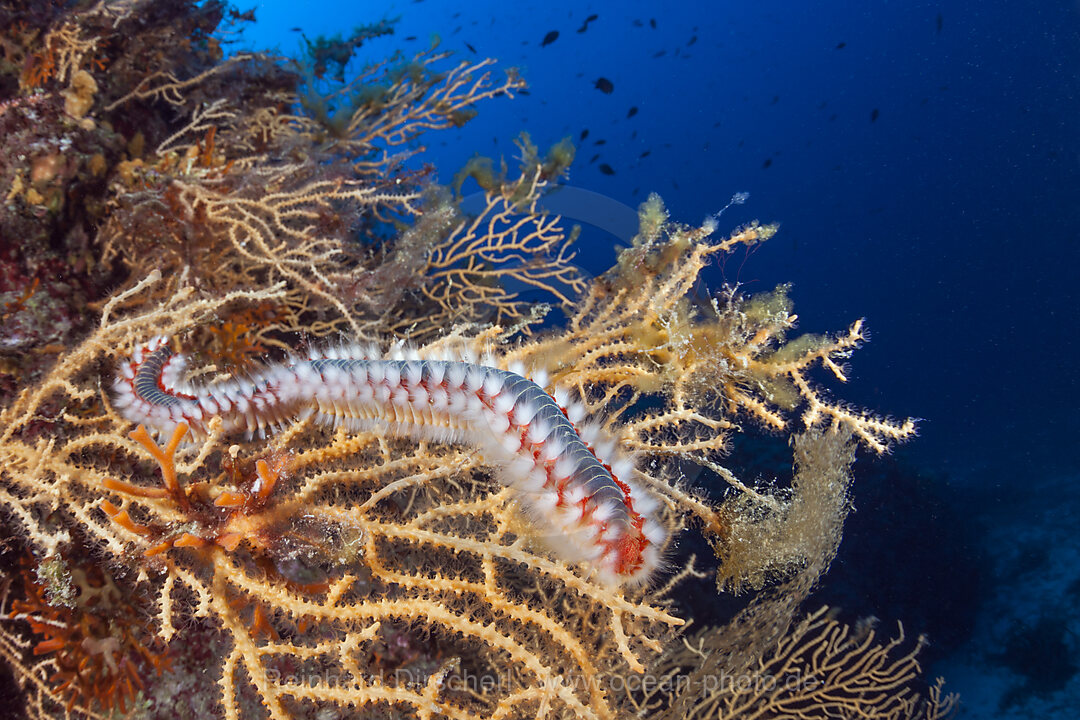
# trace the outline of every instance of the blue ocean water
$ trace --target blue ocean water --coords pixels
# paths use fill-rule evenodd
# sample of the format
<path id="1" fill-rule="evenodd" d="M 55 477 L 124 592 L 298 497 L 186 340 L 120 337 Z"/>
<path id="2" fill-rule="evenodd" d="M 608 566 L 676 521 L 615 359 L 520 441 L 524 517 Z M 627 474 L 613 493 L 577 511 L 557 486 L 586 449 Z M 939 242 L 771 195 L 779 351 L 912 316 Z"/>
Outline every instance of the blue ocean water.
<path id="1" fill-rule="evenodd" d="M 354 64 L 423 49 L 434 39 L 463 58 L 491 57 L 522 70 L 530 94 L 486 103 L 466 127 L 428 135 L 424 159 L 435 164 L 444 183 L 475 153 L 514 158 L 517 133 L 525 129 L 542 149 L 568 135 L 578 146 L 568 180 L 576 220 L 594 224 L 581 236 L 581 264 L 595 274 L 610 265 L 621 234 L 620 215 L 657 191 L 678 220 L 697 223 L 746 191 L 748 200 L 723 212 L 720 230 L 756 218 L 783 223 L 778 237 L 712 271 L 709 283 L 738 282 L 750 293 L 790 281 L 803 332 L 837 331 L 866 316 L 873 340 L 853 357 L 854 378 L 837 393 L 853 404 L 901 417 L 922 417 L 921 436 L 882 462 L 864 458 L 856 485 L 856 513 L 823 595 L 852 615 L 871 614 L 931 635 L 931 668 L 963 695 L 965 717 L 1075 717 L 1080 704 L 1080 552 L 1076 522 L 1080 491 L 1077 275 L 1080 262 L 1080 2 L 942 0 L 938 2 L 518 2 L 427 0 L 416 2 L 265 2 L 256 6 L 257 23 L 246 31 L 239 45 L 297 54 L 303 36 L 349 34 L 355 25 L 398 17 L 393 34 L 365 44 Z"/>

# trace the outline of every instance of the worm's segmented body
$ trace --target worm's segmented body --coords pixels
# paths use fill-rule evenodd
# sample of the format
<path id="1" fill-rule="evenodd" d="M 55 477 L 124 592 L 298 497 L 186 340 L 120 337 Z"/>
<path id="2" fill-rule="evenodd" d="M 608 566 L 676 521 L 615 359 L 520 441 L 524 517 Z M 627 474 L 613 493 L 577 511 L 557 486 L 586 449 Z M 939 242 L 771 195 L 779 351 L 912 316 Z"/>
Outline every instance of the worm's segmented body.
<path id="1" fill-rule="evenodd" d="M 382 359 L 359 348 L 334 348 L 299 359 L 269 366 L 247 378 L 197 387 L 183 383 L 185 358 L 172 352 L 162 337 L 137 350 L 121 367 L 115 384 L 117 408 L 129 419 L 165 432 L 185 421 L 195 434 L 205 434 L 209 419 L 220 416 L 227 430 L 260 434 L 311 414 L 319 422 L 358 430 L 382 427 L 396 434 L 476 445 L 499 471 L 502 482 L 515 490 L 538 524 L 550 529 L 549 543 L 571 561 L 587 561 L 609 583 L 640 583 L 658 566 L 666 532 L 654 518 L 657 501 L 631 480 L 633 460 L 618 453 L 614 440 L 604 439 L 596 426 L 575 427 L 585 413 L 579 405 L 562 406 L 538 384 L 515 372 L 458 360 Z"/>

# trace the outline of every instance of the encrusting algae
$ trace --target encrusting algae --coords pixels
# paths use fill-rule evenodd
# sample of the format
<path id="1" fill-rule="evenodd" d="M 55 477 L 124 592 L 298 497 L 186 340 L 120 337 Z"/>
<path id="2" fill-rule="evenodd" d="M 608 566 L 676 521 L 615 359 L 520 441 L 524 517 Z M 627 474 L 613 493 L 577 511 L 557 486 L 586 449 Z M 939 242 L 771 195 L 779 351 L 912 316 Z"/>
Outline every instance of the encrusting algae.
<path id="1" fill-rule="evenodd" d="M 32 718 L 306 717 L 543 718 L 945 717 L 956 701 L 919 678 L 918 641 L 884 640 L 803 605 L 836 553 L 850 501 L 850 471 L 857 444 L 878 453 L 914 434 L 914 423 L 882 419 L 828 400 L 808 377 L 816 366 L 845 381 L 844 362 L 864 339 L 861 320 L 836 337 L 791 338 L 796 320 L 786 288 L 750 298 L 728 287 L 703 303 L 692 294 L 708 262 L 768 239 L 777 228 L 754 223 L 718 239 L 713 228 L 676 225 L 655 195 L 642 205 L 640 232 L 609 272 L 589 281 L 573 266 L 573 234 L 537 204 L 573 156 L 565 143 L 543 157 L 525 136 L 517 177 L 477 165 L 467 175 L 482 181 L 486 206 L 473 218 L 411 162 L 422 133 L 465 123 L 480 100 L 513 95 L 525 85 L 515 72 L 495 75 L 492 61 L 460 62 L 434 47 L 407 61 L 389 60 L 345 82 L 346 61 L 364 39 L 386 34 L 386 22 L 359 29 L 346 41 L 318 39 L 301 62 L 221 51 L 216 30 L 251 18 L 216 3 L 125 0 L 68 6 L 13 1 L 0 6 L 0 181 L 3 185 L 0 308 L 0 522 L 3 526 L 0 655 L 21 691 L 16 703 Z M 791 440 L 796 472 L 787 484 L 752 486 L 723 464 L 731 435 L 755 424 Z M 719 592 L 746 595 L 744 607 L 718 627 L 692 627 L 675 595 L 712 574 Z M 729 490 L 713 498 L 680 480 L 689 464 L 701 467 Z M 704 538 L 716 557 L 694 557 L 679 545 L 688 536 Z M 531 303 L 508 289 L 522 282 L 547 294 L 550 305 Z M 564 322 L 542 322 L 553 306 L 566 311 Z"/>

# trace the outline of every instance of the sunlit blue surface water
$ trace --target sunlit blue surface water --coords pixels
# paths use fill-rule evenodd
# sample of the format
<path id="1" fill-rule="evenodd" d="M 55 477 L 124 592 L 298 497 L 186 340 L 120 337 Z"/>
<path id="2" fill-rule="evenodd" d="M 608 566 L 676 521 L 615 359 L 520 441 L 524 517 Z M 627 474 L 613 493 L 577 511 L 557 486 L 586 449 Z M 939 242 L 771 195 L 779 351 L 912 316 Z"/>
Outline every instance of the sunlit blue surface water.
<path id="1" fill-rule="evenodd" d="M 394 35 L 368 43 L 358 62 L 425 48 L 435 36 L 460 58 L 492 57 L 522 70 L 530 94 L 488 102 L 465 128 L 430 134 L 423 141 L 443 183 L 475 153 L 515 157 L 514 138 L 525 129 L 542 148 L 570 135 L 579 145 L 567 184 L 632 209 L 655 190 L 678 220 L 697 223 L 742 191 L 751 197 L 723 213 L 720 229 L 755 218 L 783 223 L 779 236 L 711 271 L 710 285 L 737 281 L 750 293 L 790 281 L 803 332 L 837 331 L 865 315 L 873 340 L 853 358 L 854 378 L 836 394 L 858 405 L 899 416 L 922 417 L 921 436 L 884 462 L 862 462 L 856 488 L 857 512 L 822 595 L 854 616 L 869 613 L 932 635 L 931 668 L 964 695 L 966 717 L 1075 717 L 1080 704 L 1078 511 L 1080 407 L 1077 376 L 1077 275 L 1080 262 L 1080 2 L 937 2 L 455 2 L 263 2 L 241 45 L 298 53 L 301 35 L 348 33 L 358 24 L 399 16 Z M 618 233 L 587 228 L 580 245 L 582 266 L 595 274 L 611 264 Z M 614 85 L 609 95 L 596 88 L 599 77 Z"/>

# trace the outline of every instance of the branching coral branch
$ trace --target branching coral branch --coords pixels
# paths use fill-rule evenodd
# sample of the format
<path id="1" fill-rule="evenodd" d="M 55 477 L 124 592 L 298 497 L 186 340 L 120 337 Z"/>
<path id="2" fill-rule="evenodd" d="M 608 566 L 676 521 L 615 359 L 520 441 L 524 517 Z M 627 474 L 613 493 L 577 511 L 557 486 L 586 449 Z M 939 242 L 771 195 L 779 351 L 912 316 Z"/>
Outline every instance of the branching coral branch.
<path id="1" fill-rule="evenodd" d="M 540 291 L 568 309 L 585 288 L 585 281 L 574 261 L 576 253 L 571 250 L 574 235 L 565 232 L 558 216 L 544 214 L 538 205 L 546 184 L 541 178 L 543 170 L 537 166 L 523 169 L 520 179 L 485 192 L 485 205 L 476 216 L 458 221 L 444 230 L 443 236 L 433 242 L 416 271 L 420 280 L 419 292 L 431 307 L 419 323 L 413 318 L 391 326 L 397 331 L 415 338 L 426 338 L 453 324 L 486 321 L 501 326 L 527 319 L 533 303 L 521 297 L 518 287 Z"/>
<path id="2" fill-rule="evenodd" d="M 215 3 L 124 0 L 80 10 L 61 3 L 26 12 L 0 32 L 7 61 L 0 70 L 43 89 L 0 106 L 0 176 L 7 185 L 0 232 L 24 238 L 25 264 L 78 278 L 86 297 L 27 276 L 17 289 L 14 315 L 32 298 L 67 294 L 80 315 L 61 341 L 34 344 L 2 374 L 16 383 L 0 387 L 0 520 L 8 540 L 0 549 L 0 657 L 18 677 L 31 717 L 111 717 L 131 703 L 161 718 L 195 710 L 206 716 L 296 718 L 322 713 L 516 719 L 799 715 L 937 719 L 952 707 L 938 685 L 925 704 L 914 690 L 915 653 L 856 634 L 819 612 L 799 624 L 800 608 L 835 556 L 850 503 L 855 443 L 880 451 L 914 434 L 914 422 L 882 419 L 830 399 L 811 379 L 819 367 L 844 383 L 845 362 L 865 338 L 861 320 L 839 337 L 793 337 L 796 319 L 786 288 L 752 297 L 731 288 L 699 301 L 700 273 L 711 261 L 768 239 L 777 227 L 752 223 L 725 238 L 670 222 L 658 197 L 642 205 L 638 236 L 609 272 L 588 282 L 575 267 L 571 233 L 539 208 L 540 195 L 573 157 L 567 142 L 542 159 L 526 136 L 521 141 L 523 173 L 512 181 L 479 162 L 462 171 L 485 189 L 484 208 L 466 219 L 449 192 L 430 187 L 428 171 L 403 168 L 422 132 L 461 125 L 479 102 L 524 87 L 514 71 L 498 81 L 488 60 L 441 68 L 448 55 L 431 50 L 406 63 L 381 63 L 326 98 L 305 92 L 296 68 L 257 54 L 224 60 L 214 32 L 225 10 Z M 702 560 L 671 555 L 673 570 L 654 587 L 614 587 L 551 549 L 566 541 L 525 515 L 482 451 L 450 443 L 325 427 L 299 419 L 267 439 L 242 437 L 209 418 L 197 444 L 185 444 L 184 426 L 158 440 L 120 416 L 109 389 L 120 357 L 151 336 L 165 335 L 201 358 L 197 374 L 169 366 L 175 402 L 196 402 L 184 387 L 281 359 L 278 352 L 341 331 L 354 339 L 424 341 L 426 352 L 520 366 L 550 393 L 593 458 L 612 457 L 603 439 L 639 456 L 603 486 L 634 500 L 632 481 L 656 494 L 657 549 L 681 531 L 701 531 L 715 553 L 717 589 L 754 595 L 722 628 L 684 638 L 676 590 L 705 576 Z M 753 485 L 722 464 L 731 435 L 753 422 L 792 441 L 794 477 Z M 701 694 L 636 692 L 634 679 L 750 672 L 813 674 L 821 686 L 781 692 L 720 688 Z M 704 468 L 731 488 L 722 499 L 709 498 L 681 478 L 688 462 Z M 561 328 L 538 327 L 549 306 L 526 298 L 527 290 L 563 307 L 569 318 Z M 574 508 L 573 485 L 554 492 L 557 506 Z M 214 385 L 246 414 L 238 386 Z M 578 394 L 586 417 L 558 398 Z M 51 257 L 60 238 L 69 260 Z M 426 394 L 407 398 L 423 414 Z"/>
<path id="3" fill-rule="evenodd" d="M 325 140 L 333 151 L 353 158 L 355 170 L 363 174 L 385 169 L 385 159 L 372 165 L 368 156 L 378 147 L 394 147 L 406 144 L 425 131 L 461 126 L 475 115 L 474 106 L 480 101 L 501 96 L 513 97 L 513 93 L 526 86 L 515 71 L 508 71 L 502 81 L 493 80 L 489 68 L 494 61 L 462 62 L 445 72 L 436 72 L 434 67 L 450 57 L 450 53 L 429 51 L 399 67 L 383 62 L 363 72 L 354 80 L 325 98 L 319 97 L 312 91 L 303 99 L 309 110 L 309 116 L 295 116 L 294 121 L 300 133 L 313 139 Z M 336 102 L 348 108 L 331 115 L 328 107 Z"/>
<path id="4" fill-rule="evenodd" d="M 210 78 L 232 70 L 234 66 L 249 62 L 256 56 L 244 52 L 233 56 L 189 78 L 179 79 L 170 71 L 157 71 L 146 76 L 134 89 L 105 106 L 103 111 L 110 112 L 134 100 L 162 100 L 174 106 L 187 106 L 190 101 L 188 91 L 204 83 Z"/>
<path id="5" fill-rule="evenodd" d="M 568 332 L 547 342 L 523 347 L 517 357 L 548 367 L 556 379 L 575 388 L 594 411 L 603 411 L 624 426 L 628 442 L 640 451 L 677 453 L 708 458 L 725 450 L 725 431 L 731 430 L 743 412 L 774 430 L 787 430 L 789 411 L 805 405 L 801 418 L 806 428 L 814 428 L 825 418 L 850 428 L 872 449 L 882 453 L 890 442 L 912 437 L 915 421 L 893 422 L 850 410 L 827 400 L 807 381 L 805 372 L 816 363 L 825 366 L 842 382 L 847 378 L 840 365 L 863 340 L 861 320 L 838 340 L 805 336 L 789 342 L 785 338 L 796 322 L 784 287 L 771 294 L 745 298 L 730 290 L 712 303 L 712 314 L 690 304 L 686 297 L 709 259 L 741 245 L 748 246 L 769 239 L 776 227 L 749 225 L 717 243 L 708 240 L 711 229 L 693 229 L 666 224 L 666 213 L 656 196 L 642 206 L 642 232 L 620 256 L 617 267 L 592 286 L 570 321 Z M 664 408 L 630 416 L 642 397 L 662 394 L 666 399 Z"/>
<path id="6" fill-rule="evenodd" d="M 656 715 L 661 718 L 705 718 L 796 717 L 804 719 L 842 717 L 899 720 L 922 718 L 933 720 L 948 717 L 957 705 L 956 695 L 943 695 L 939 684 L 921 694 L 915 683 L 921 671 L 917 657 L 926 640 L 919 637 L 911 648 L 903 650 L 906 638 L 901 624 L 896 638 L 880 643 L 872 627 L 852 628 L 834 620 L 826 606 L 809 615 L 773 647 L 761 662 L 745 674 L 729 674 L 713 662 L 713 649 L 709 646 L 716 639 L 717 629 L 702 630 L 682 646 L 676 646 L 662 667 L 676 669 L 693 668 L 688 675 L 679 675 L 680 690 L 665 711 Z"/>
<path id="7" fill-rule="evenodd" d="M 19 80 L 23 90 L 38 87 L 53 79 L 60 83 L 64 83 L 84 67 L 87 57 L 96 51 L 98 44 L 98 38 L 86 35 L 78 21 L 70 21 L 47 33 L 42 42 L 43 48 L 40 53 L 32 57 Z"/>

